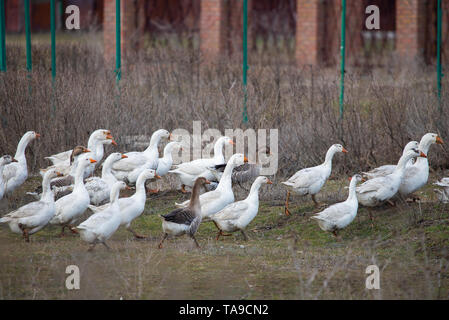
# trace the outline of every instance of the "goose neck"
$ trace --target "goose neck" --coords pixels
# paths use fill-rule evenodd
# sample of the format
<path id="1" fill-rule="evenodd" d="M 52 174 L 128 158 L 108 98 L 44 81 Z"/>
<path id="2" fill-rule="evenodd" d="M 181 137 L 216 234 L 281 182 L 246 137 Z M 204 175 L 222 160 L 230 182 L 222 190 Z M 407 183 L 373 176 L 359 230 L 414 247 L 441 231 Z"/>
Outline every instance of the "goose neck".
<path id="1" fill-rule="evenodd" d="M 214 159 L 215 159 L 217 163 L 224 163 L 223 147 L 225 142 L 225 140 L 222 136 L 222 138 L 218 139 L 214 146 Z"/>
<path id="2" fill-rule="evenodd" d="M 324 161 L 323 165 L 327 166 L 331 166 L 332 164 L 332 160 L 336 152 L 336 151 L 332 146 L 327 152 L 325 157 L 325 161 Z"/>
<path id="3" fill-rule="evenodd" d="M 229 161 L 225 168 L 219 183 L 217 187 L 217 190 L 221 190 L 230 186 L 232 186 L 232 172 L 236 165 L 235 164 L 233 161 Z"/>
<path id="4" fill-rule="evenodd" d="M 349 201 L 353 200 L 357 200 L 356 190 L 356 186 L 357 182 L 356 179 L 352 179 L 349 186 L 349 194 L 347 200 Z"/>
<path id="5" fill-rule="evenodd" d="M 49 175 L 45 175 L 43 180 L 42 187 L 43 191 L 41 196 L 41 200 L 44 201 L 48 202 L 49 201 L 54 201 L 54 195 L 50 185 L 51 181 L 51 177 L 50 179 Z"/>
<path id="6" fill-rule="evenodd" d="M 31 140 L 31 138 L 27 135 L 25 136 L 23 136 L 19 142 L 14 158 L 18 160 L 20 160 L 25 159 L 25 151 L 27 147 Z"/>

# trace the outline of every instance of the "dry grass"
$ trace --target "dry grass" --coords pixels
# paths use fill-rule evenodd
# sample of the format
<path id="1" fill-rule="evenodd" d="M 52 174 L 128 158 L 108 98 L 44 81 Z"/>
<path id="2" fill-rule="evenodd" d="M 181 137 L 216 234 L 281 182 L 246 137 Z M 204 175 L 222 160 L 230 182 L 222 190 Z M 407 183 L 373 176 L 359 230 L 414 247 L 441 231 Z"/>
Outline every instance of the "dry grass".
<path id="1" fill-rule="evenodd" d="M 110 129 L 118 139 L 120 151 L 126 148 L 119 138 L 126 135 L 150 135 L 155 129 L 164 128 L 169 130 L 184 128 L 191 132 L 193 121 L 201 121 L 203 130 L 214 127 L 224 133 L 224 128 L 242 128 L 242 110 L 241 67 L 237 59 L 225 59 L 208 67 L 201 67 L 201 58 L 196 52 L 183 49 L 149 48 L 125 63 L 120 89 L 116 88 L 112 65 L 105 66 L 102 59 L 102 50 L 96 37 L 91 36 L 93 40 L 81 43 L 67 41 L 58 43 L 57 76 L 53 93 L 50 75 L 49 45 L 38 41 L 33 48 L 33 71 L 29 80 L 24 69 L 25 61 L 23 45 L 12 42 L 8 47 L 8 72 L 0 77 L 1 136 L 0 154 L 14 153 L 18 140 L 25 131 L 31 129 L 42 133 L 42 139 L 28 150 L 32 172 L 45 165 L 44 156 L 86 143 L 90 132 L 100 127 Z M 336 157 L 336 172 L 349 174 L 382 164 L 396 162 L 404 145 L 411 139 L 418 140 L 427 132 L 438 132 L 445 140 L 449 135 L 448 96 L 444 93 L 440 112 L 435 95 L 434 70 L 417 62 L 399 63 L 393 57 L 388 69 L 376 69 L 369 72 L 349 66 L 347 70 L 344 119 L 340 121 L 338 102 L 339 81 L 336 69 L 301 68 L 279 63 L 273 57 L 270 64 L 263 64 L 253 61 L 249 74 L 248 92 L 249 128 L 279 129 L 279 174 L 283 176 L 294 173 L 299 168 L 321 162 L 327 149 L 331 144 L 341 142 L 352 153 L 346 157 Z M 429 157 L 433 169 L 448 168 L 449 153 L 446 145 L 442 148 L 432 148 Z M 442 87 L 447 87 L 446 79 Z"/>

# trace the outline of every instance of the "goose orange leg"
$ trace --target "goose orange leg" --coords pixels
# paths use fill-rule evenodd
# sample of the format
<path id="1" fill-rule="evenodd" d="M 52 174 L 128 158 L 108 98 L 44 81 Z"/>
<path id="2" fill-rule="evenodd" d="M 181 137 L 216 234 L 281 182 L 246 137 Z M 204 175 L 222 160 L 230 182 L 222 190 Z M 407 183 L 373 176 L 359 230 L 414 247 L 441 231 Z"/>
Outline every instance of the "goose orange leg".
<path id="1" fill-rule="evenodd" d="M 290 211 L 288 209 L 288 203 L 290 195 L 290 191 L 287 191 L 286 199 L 285 202 L 285 206 L 284 211 L 285 215 L 289 216 L 290 215 Z"/>

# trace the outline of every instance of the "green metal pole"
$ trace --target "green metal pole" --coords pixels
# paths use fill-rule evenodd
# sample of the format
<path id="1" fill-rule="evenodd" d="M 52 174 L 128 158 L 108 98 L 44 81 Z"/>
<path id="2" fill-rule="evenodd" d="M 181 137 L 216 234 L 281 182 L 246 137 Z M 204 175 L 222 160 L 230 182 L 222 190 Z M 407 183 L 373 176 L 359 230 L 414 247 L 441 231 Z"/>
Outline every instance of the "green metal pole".
<path id="1" fill-rule="evenodd" d="M 441 83 L 442 75 L 441 54 L 441 48 L 442 26 L 442 15 L 441 0 L 438 0 L 437 5 L 438 5 L 437 12 L 437 84 L 438 92 L 439 108 L 441 108 Z"/>
<path id="2" fill-rule="evenodd" d="M 30 10 L 29 12 L 30 6 L 30 0 L 24 0 L 24 4 L 25 22 L 26 43 L 26 65 L 27 71 L 31 71 L 32 69 L 32 65 L 31 46 L 31 41 L 30 20 Z"/>
<path id="3" fill-rule="evenodd" d="M 248 123 L 247 104 L 247 80 L 248 62 L 247 60 L 248 56 L 247 49 L 247 41 L 248 7 L 248 2 L 247 0 L 243 0 L 243 37 L 242 41 L 243 49 L 243 82 L 244 98 L 243 121 L 243 123 Z"/>
<path id="4" fill-rule="evenodd" d="M 5 32 L 6 27 L 5 22 L 5 0 L 0 0 L 0 71 L 6 72 L 6 45 Z"/>
<path id="5" fill-rule="evenodd" d="M 120 6 L 120 0 L 116 0 L 116 71 L 115 69 L 116 74 L 116 78 L 117 84 L 118 84 L 121 78 L 121 27 Z"/>
<path id="6" fill-rule="evenodd" d="M 342 5 L 341 26 L 341 45 L 340 49 L 341 59 L 341 69 L 340 90 L 340 97 L 339 101 L 340 111 L 340 119 L 344 118 L 343 117 L 344 103 L 344 87 L 345 65 L 345 33 L 346 25 L 345 21 L 346 15 L 346 0 L 342 0 Z"/>
<path id="7" fill-rule="evenodd" d="M 56 62 L 55 41 L 55 0 L 50 0 L 50 11 L 51 18 L 50 16 L 51 22 L 51 63 L 52 79 L 53 83 L 54 83 L 56 75 Z"/>

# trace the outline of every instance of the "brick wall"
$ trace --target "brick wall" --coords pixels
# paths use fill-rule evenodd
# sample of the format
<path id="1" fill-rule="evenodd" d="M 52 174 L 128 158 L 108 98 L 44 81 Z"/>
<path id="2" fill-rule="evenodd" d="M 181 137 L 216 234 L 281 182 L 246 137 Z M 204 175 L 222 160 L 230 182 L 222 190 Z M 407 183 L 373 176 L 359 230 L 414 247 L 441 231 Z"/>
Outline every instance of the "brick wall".
<path id="1" fill-rule="evenodd" d="M 21 0 L 7 0 L 9 1 L 5 1 L 6 5 L 6 31 L 9 32 L 19 32 L 23 30 L 24 30 L 23 11 L 23 4 Z"/>
<path id="2" fill-rule="evenodd" d="M 201 0 L 200 17 L 200 50 L 206 60 L 210 60 L 218 57 L 224 50 L 226 41 L 225 37 L 226 29 L 226 18 L 227 16 L 225 0 Z"/>
<path id="3" fill-rule="evenodd" d="M 320 22 L 319 20 L 320 0 L 297 0 L 297 13 L 296 36 L 296 48 L 295 52 L 296 60 L 299 65 L 314 64 L 318 64 L 321 58 L 320 51 Z"/>
<path id="4" fill-rule="evenodd" d="M 423 10 L 424 0 L 396 0 L 396 49 L 399 55 L 404 57 L 413 58 L 422 55 L 422 51 L 424 43 L 424 8 Z"/>

